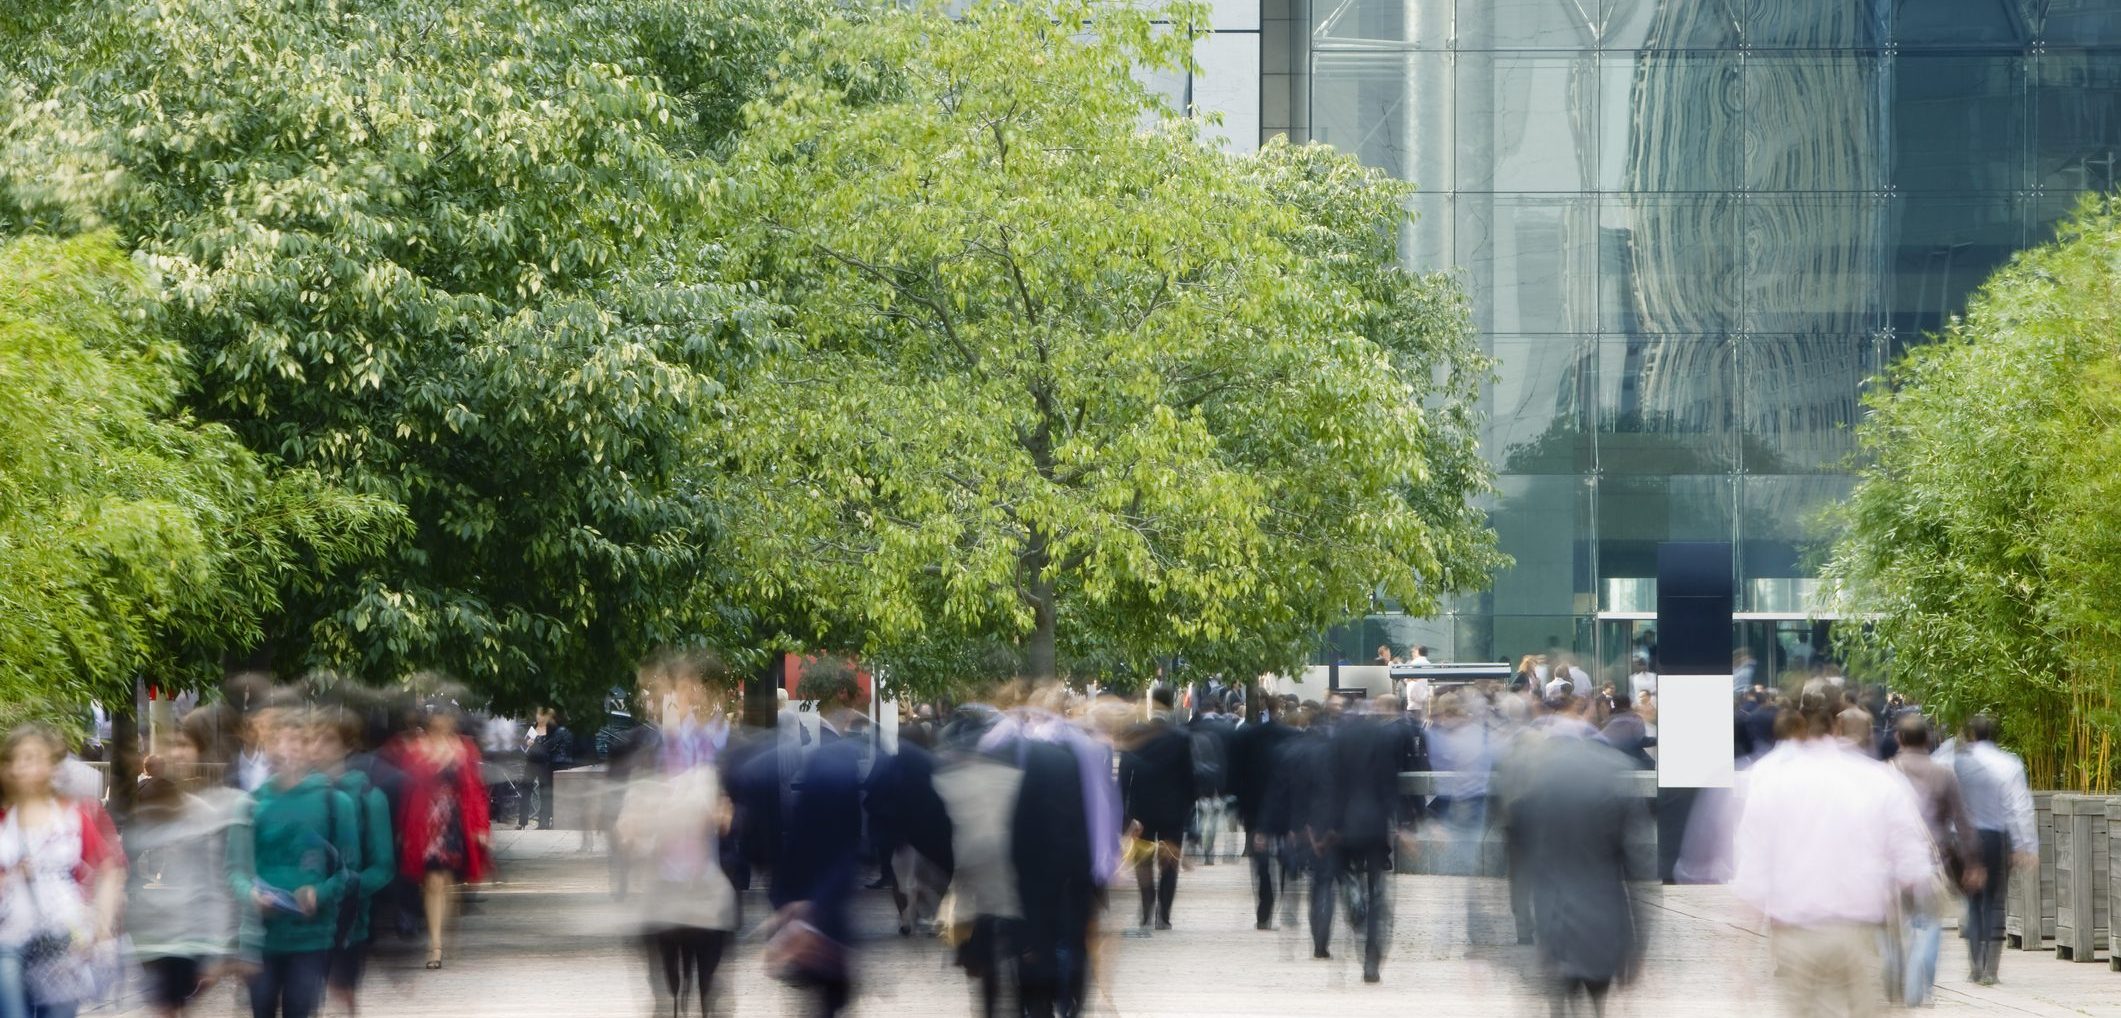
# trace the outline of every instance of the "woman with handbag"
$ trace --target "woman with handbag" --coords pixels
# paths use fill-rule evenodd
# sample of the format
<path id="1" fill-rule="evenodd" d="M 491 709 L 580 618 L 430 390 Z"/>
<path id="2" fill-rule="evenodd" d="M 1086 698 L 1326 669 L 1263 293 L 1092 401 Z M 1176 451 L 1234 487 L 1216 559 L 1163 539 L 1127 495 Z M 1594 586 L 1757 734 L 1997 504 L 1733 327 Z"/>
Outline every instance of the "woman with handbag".
<path id="1" fill-rule="evenodd" d="M 53 791 L 53 778 L 66 751 L 64 739 L 51 727 L 33 723 L 15 727 L 0 743 L 0 1018 L 72 1018 L 81 1005 L 97 997 L 105 985 L 113 942 L 124 883 L 124 857 L 105 813 L 93 802 L 69 802 Z"/>

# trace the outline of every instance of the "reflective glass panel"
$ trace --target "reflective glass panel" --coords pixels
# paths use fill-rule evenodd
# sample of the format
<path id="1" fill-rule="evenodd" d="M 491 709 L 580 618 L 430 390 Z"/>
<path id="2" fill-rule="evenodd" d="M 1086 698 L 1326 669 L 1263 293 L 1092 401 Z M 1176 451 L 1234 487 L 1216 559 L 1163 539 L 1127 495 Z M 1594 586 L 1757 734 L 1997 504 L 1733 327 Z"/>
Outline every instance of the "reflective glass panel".
<path id="1" fill-rule="evenodd" d="M 1892 61 L 1892 183 L 1900 192 L 2007 191 L 2026 187 L 2026 59 L 2017 55 L 1975 55 L 1914 52 L 1900 55 Z"/>
<path id="2" fill-rule="evenodd" d="M 1738 245 L 1743 200 L 1735 193 L 1704 195 L 1621 194 L 1604 196 L 1600 202 L 1599 260 L 1602 288 L 1609 298 L 1601 301 L 1601 330 L 1607 333 L 1696 335 L 1721 333 L 1737 328 L 1742 308 L 1741 259 Z"/>
<path id="3" fill-rule="evenodd" d="M 1597 188 L 1596 132 L 1597 58 L 1593 53 L 1579 56 L 1460 51 L 1456 63 L 1457 187 L 1467 191 L 1583 191 Z"/>
<path id="4" fill-rule="evenodd" d="M 1505 474 L 1570 474 L 1591 472 L 1596 466 L 1589 412 L 1596 398 L 1596 341 L 1590 336 L 1534 336 L 1497 336 L 1488 345 L 1498 362 L 1497 380 L 1483 390 L 1482 406 L 1487 414 L 1481 442 L 1486 456 Z"/>
<path id="5" fill-rule="evenodd" d="M 1742 63 L 1745 82 L 1743 149 L 1744 184 L 1753 191 L 1849 191 L 1881 188 L 1888 177 L 1883 59 L 1874 55 L 1799 53 L 1754 54 Z"/>
<path id="6" fill-rule="evenodd" d="M 1498 479 L 1498 495 L 1489 516 L 1502 550 L 1513 557 L 1514 565 L 1496 575 L 1492 593 L 1498 604 L 1511 611 L 1550 614 L 1589 611 L 1592 582 L 1590 551 L 1587 540 L 1591 519 L 1591 490 L 1584 477 L 1574 476 L 1504 475 Z"/>
<path id="7" fill-rule="evenodd" d="M 1460 50 L 1483 49 L 1595 49 L 1601 12 L 1599 0 L 1456 0 L 1455 46 Z"/>
<path id="8" fill-rule="evenodd" d="M 1736 53 L 1608 52 L 1601 56 L 1599 95 L 1600 134 L 1599 157 L 1601 190 L 1629 192 L 1722 191 L 1741 184 L 1745 92 L 1740 59 Z"/>
<path id="9" fill-rule="evenodd" d="M 1594 330 L 1597 320 L 1596 204 L 1588 199 L 1461 193 L 1457 197 L 1455 259 L 1466 271 L 1476 325 L 1486 331 L 1501 333 L 1580 333 Z"/>
<path id="10" fill-rule="evenodd" d="M 1739 348 L 1739 391 L 1743 406 L 1742 464 L 1747 474 L 1811 474 L 1843 471 L 1855 449 L 1853 428 L 1859 417 L 1863 381 L 1878 371 L 1881 348 L 1879 335 L 1749 335 Z"/>
<path id="11" fill-rule="evenodd" d="M 1705 49 L 1736 48 L 1742 40 L 1749 0 L 1603 0 L 1602 9 L 1604 47 L 1609 50 L 1663 49 Z"/>
<path id="12" fill-rule="evenodd" d="M 1963 311 L 1966 296 L 2025 242 L 2023 203 L 2013 195 L 1918 195 L 1901 196 L 1893 201 L 1894 223 L 1888 322 L 1897 336 L 1905 341 L 1942 327 L 1947 316 Z"/>
<path id="13" fill-rule="evenodd" d="M 1738 406 L 1735 341 L 1726 336 L 1646 336 L 1600 340 L 1598 369 L 1597 450 L 1599 469 L 1607 474 L 1695 474 L 1738 469 Z"/>
<path id="14" fill-rule="evenodd" d="M 1656 577 L 1656 545 L 1669 541 L 1702 540 L 1726 541 L 1734 539 L 1736 479 L 1729 475 L 1687 476 L 1632 476 L 1607 474 L 1597 479 L 1597 560 L 1601 578 Z"/>
<path id="15" fill-rule="evenodd" d="M 2032 42 L 2032 33 L 2019 0 L 1894 0 L 1893 40 L 1904 47 L 1982 48 L 1991 49 L 2024 47 Z"/>
<path id="16" fill-rule="evenodd" d="M 1842 49 L 1876 47 L 1883 43 L 1892 0 L 1748 0 L 1744 36 L 1746 45 L 1758 49 Z"/>
<path id="17" fill-rule="evenodd" d="M 1744 221 L 1744 324 L 1753 332 L 1871 333 L 1881 325 L 1883 276 L 1891 221 L 1889 204 L 1881 195 L 1857 194 L 1757 195 L 1746 198 Z"/>
<path id="18" fill-rule="evenodd" d="M 2032 168 L 2035 184 L 2044 190 L 2071 195 L 2113 189 L 2121 179 L 2121 53 L 2048 52 L 2033 59 L 2032 94 L 2033 125 Z"/>

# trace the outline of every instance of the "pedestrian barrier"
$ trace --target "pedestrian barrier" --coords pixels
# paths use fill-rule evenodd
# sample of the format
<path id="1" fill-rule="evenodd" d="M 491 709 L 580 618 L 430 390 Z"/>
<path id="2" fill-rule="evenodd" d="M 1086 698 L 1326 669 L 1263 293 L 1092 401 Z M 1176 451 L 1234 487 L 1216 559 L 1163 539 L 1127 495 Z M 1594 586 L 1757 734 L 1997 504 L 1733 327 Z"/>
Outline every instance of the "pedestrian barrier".
<path id="1" fill-rule="evenodd" d="M 2056 958 L 2069 961 L 2091 962 L 2110 936 L 2110 837 L 2107 816 L 2109 797 L 2081 794 L 2056 794 L 2052 800 L 2052 824 L 2057 885 L 2056 908 Z"/>
<path id="2" fill-rule="evenodd" d="M 2045 950 L 2055 935 L 2057 905 L 2052 800 L 2057 793 L 2052 791 L 2034 791 L 2035 835 L 2038 842 L 2038 867 L 2031 870 L 2011 869 L 2006 897 L 2005 935 L 2008 947 L 2028 951 Z"/>

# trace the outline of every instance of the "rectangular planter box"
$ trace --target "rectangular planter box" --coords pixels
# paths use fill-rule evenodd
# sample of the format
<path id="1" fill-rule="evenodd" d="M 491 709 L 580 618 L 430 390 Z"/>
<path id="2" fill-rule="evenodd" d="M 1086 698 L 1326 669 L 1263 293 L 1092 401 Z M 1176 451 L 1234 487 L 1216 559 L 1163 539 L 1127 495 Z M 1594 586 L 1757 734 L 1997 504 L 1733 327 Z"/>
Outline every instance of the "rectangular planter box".
<path id="1" fill-rule="evenodd" d="M 2036 870 L 2011 869 L 2006 900 L 2005 940 L 2008 947 L 2030 951 L 2045 950 L 2055 935 L 2056 903 L 2055 851 L 2051 808 L 2054 791 L 2034 791 L 2032 795 L 2035 807 L 2035 834 L 2039 844 L 2039 864 Z"/>
<path id="2" fill-rule="evenodd" d="M 2121 796 L 2106 799 L 2105 814 L 2107 820 L 2108 898 L 2110 911 L 2114 902 L 2121 902 Z M 2110 969 L 2121 972 L 2121 924 L 2112 923 L 2110 914 L 2108 926 L 2108 948 Z"/>
<path id="3" fill-rule="evenodd" d="M 2106 944 L 2110 927 L 2109 880 L 2110 839 L 2106 815 L 2109 798 L 2085 794 L 2056 794 L 2051 803 L 2057 881 L 2056 958 L 2069 961 L 2090 962 Z"/>

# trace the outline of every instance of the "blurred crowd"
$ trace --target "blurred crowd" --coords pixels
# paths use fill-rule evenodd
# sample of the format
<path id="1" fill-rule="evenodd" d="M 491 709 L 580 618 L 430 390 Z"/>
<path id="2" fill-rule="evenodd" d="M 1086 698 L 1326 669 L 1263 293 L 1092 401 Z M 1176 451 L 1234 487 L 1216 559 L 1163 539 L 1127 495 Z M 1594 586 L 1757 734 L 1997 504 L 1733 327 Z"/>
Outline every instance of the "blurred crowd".
<path id="1" fill-rule="evenodd" d="M 494 874 L 493 824 L 554 826 L 557 786 L 576 763 L 598 763 L 573 825 L 607 847 L 612 896 L 625 903 L 658 1014 L 716 1013 L 728 991 L 720 971 L 742 943 L 826 1016 L 848 1008 L 863 978 L 854 908 L 865 892 L 889 892 L 899 935 L 932 937 L 963 976 L 980 1015 L 1078 1015 L 1098 1005 L 1113 949 L 1187 924 L 1184 890 L 1192 866 L 1243 860 L 1255 898 L 1254 927 L 1303 939 L 1317 960 L 1350 943 L 1365 982 L 1381 981 L 1393 938 L 1395 871 L 1500 878 L 1462 881 L 1465 915 L 1428 915 L 1439 937 L 1520 946 L 1557 1014 L 1595 1013 L 1642 968 L 1648 890 L 1660 877 L 1654 673 L 1596 689 L 1565 659 L 1527 659 L 1515 679 L 1437 683 L 1414 673 L 1382 695 L 1327 690 L 1311 700 L 1218 682 L 1155 685 L 1136 699 L 1009 682 L 968 703 L 906 704 L 889 720 L 868 709 L 866 680 L 840 662 L 805 666 L 795 702 L 751 697 L 712 654 L 667 653 L 642 664 L 634 689 L 614 690 L 594 735 L 578 737 L 550 707 L 519 721 L 469 712 L 446 686 L 383 695 L 339 680 L 286 688 L 245 675 L 159 732 L 114 824 L 100 775 L 73 758 L 57 730 L 26 724 L 0 746 L 0 1018 L 64 1018 L 107 995 L 121 969 L 139 972 L 156 1013 L 185 1014 L 215 985 L 239 985 L 255 1015 L 306 1018 L 326 1006 L 356 1014 L 370 948 L 387 933 L 419 945 L 429 970 L 454 962 L 450 930 L 463 889 Z M 1741 755 L 1738 787 L 1699 798 L 1664 877 L 1725 880 L 1770 923 L 1778 973 L 1795 1013 L 1860 1013 L 1888 997 L 1921 1004 L 1933 983 L 1942 916 L 1964 898 L 1974 979 L 1995 978 L 2004 873 L 2033 848 L 2025 778 L 1982 717 L 1942 748 L 1919 709 L 1823 678 L 1782 695 L 1751 687 L 1736 695 L 1733 731 Z"/>

